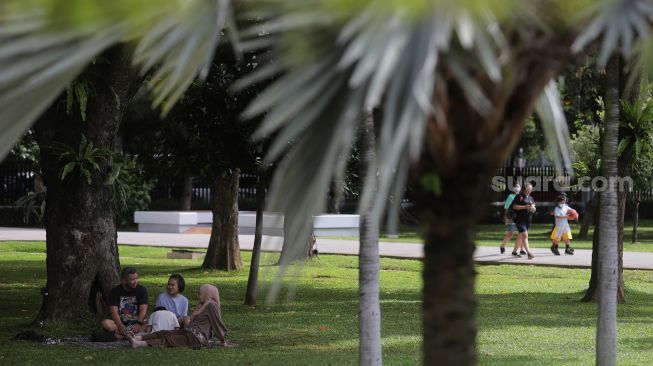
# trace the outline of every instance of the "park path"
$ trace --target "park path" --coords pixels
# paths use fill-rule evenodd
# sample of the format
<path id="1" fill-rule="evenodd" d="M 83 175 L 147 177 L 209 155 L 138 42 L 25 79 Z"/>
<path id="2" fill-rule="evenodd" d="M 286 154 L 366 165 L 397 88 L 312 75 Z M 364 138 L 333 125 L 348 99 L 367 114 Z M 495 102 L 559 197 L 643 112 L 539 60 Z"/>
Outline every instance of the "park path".
<path id="1" fill-rule="evenodd" d="M 513 257 L 508 253 L 501 255 L 497 247 L 477 247 L 474 256 L 474 261 L 485 264 L 512 264 L 582 268 L 591 268 L 591 250 L 585 250 L 577 249 L 574 256 L 565 255 L 555 256 L 546 248 L 535 248 L 531 250 L 536 257 L 532 260 Z M 118 244 L 179 248 L 207 248 L 210 236 L 206 234 L 178 234 L 162 233 L 118 232 Z M 380 242 L 380 255 L 384 257 L 420 259 L 423 255 L 423 245 L 419 243 L 402 243 Z M 333 254 L 358 255 L 358 241 L 350 240 L 340 240 L 318 237 L 316 246 L 321 254 Z M 31 229 L 0 227 L 0 241 L 45 241 L 45 231 L 41 229 Z M 653 253 L 639 252 L 624 252 L 624 269 L 642 269 L 653 270 Z M 264 236 L 262 247 L 264 251 L 281 251 L 282 238 L 278 237 Z M 254 235 L 239 235 L 240 247 L 244 250 L 251 250 L 253 246 Z"/>

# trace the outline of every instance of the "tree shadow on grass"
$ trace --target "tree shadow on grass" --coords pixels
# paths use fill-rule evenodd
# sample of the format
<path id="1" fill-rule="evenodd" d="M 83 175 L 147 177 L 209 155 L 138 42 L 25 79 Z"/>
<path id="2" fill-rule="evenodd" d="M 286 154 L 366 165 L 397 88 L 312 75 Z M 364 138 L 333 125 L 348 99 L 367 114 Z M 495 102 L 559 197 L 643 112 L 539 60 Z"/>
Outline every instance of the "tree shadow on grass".
<path id="1" fill-rule="evenodd" d="M 596 322 L 596 303 L 586 303 L 578 300 L 584 295 L 583 291 L 579 292 L 561 294 L 557 293 L 535 292 L 499 294 L 484 294 L 478 295 L 479 301 L 478 319 L 481 326 L 495 329 L 518 326 L 532 326 L 556 328 L 561 327 L 577 327 L 594 326 Z M 619 305 L 618 312 L 618 322 L 637 322 L 653 318 L 653 294 L 630 289 L 626 292 L 629 303 Z"/>

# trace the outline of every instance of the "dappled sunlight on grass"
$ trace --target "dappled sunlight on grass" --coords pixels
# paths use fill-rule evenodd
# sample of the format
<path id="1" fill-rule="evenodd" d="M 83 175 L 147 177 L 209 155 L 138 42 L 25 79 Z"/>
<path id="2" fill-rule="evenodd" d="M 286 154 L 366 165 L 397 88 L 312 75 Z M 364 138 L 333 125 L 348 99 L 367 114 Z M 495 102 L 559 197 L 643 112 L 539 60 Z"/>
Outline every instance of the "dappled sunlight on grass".
<path id="1" fill-rule="evenodd" d="M 273 263 L 276 256 L 266 253 L 266 265 L 260 269 L 267 274 L 262 280 L 256 308 L 243 306 L 250 252 L 243 252 L 244 270 L 237 272 L 200 270 L 200 260 L 170 260 L 164 256 L 170 249 L 120 246 L 122 265 L 137 265 L 142 283 L 148 288 L 151 302 L 159 292 L 164 291 L 167 278 L 171 273 L 180 273 L 185 277 L 191 308 L 196 305 L 195 293 L 202 283 L 217 283 L 222 296 L 224 319 L 231 332 L 231 338 L 240 346 L 234 349 L 215 349 L 196 351 L 182 349 L 96 350 L 64 345 L 49 347 L 23 342 L 20 347 L 6 340 L 18 332 L 26 329 L 40 307 L 40 289 L 45 283 L 45 246 L 40 243 L 23 243 L 0 243 L 0 266 L 2 273 L 0 284 L 0 353 L 5 358 L 0 361 L 9 364 L 53 365 L 75 363 L 82 359 L 94 364 L 122 365 L 135 357 L 155 364 L 196 362 L 204 364 L 327 365 L 355 364 L 358 360 L 358 273 L 356 257 L 325 255 L 288 272 L 293 276 L 284 280 L 278 301 L 273 304 L 264 304 L 265 292 L 278 269 Z M 589 270 L 529 266 L 485 265 L 477 267 L 479 363 L 483 365 L 563 364 L 584 365 L 593 363 L 596 304 L 578 302 L 589 280 Z M 421 363 L 421 260 L 381 259 L 381 306 L 384 365 L 415 365 Z M 653 358 L 650 321 L 653 317 L 653 271 L 625 271 L 628 304 L 619 307 L 620 364 L 645 364 Z M 89 334 L 96 327 L 97 318 L 89 317 L 75 326 L 48 327 L 36 331 L 52 335 Z"/>

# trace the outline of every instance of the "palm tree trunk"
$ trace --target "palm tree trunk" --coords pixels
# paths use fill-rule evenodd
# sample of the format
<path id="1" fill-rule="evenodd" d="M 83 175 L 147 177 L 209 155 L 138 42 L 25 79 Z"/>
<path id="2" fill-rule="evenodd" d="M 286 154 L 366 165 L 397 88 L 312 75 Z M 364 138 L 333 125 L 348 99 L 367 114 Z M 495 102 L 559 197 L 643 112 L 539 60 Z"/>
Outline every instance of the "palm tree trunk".
<path id="1" fill-rule="evenodd" d="M 612 186 L 601 193 L 600 216 L 600 237 L 599 246 L 598 309 L 596 347 L 596 364 L 600 366 L 611 366 L 616 365 L 617 328 L 617 307 L 618 269 L 618 226 L 617 221 L 618 209 L 617 194 Z M 619 61 L 618 56 L 612 56 L 607 66 L 606 111 L 602 151 L 602 175 L 609 180 L 616 177 L 618 173 L 617 164 L 617 154 L 619 119 Z"/>
<path id="2" fill-rule="evenodd" d="M 359 286 L 359 365 L 366 366 L 382 365 L 381 326 L 380 295 L 380 264 L 378 240 L 379 234 L 379 222 L 373 218 L 374 207 L 370 205 L 360 216 Z M 362 129 L 362 137 L 364 141 L 363 171 L 370 166 L 375 158 L 375 137 L 373 112 L 367 112 L 367 116 Z"/>
<path id="3" fill-rule="evenodd" d="M 213 217 L 212 230 L 208 248 L 202 267 L 203 269 L 238 270 L 242 268 L 238 236 L 238 192 L 240 171 L 237 169 L 229 173 L 223 175 L 219 175 L 215 178 L 212 187 L 212 209 Z"/>
<path id="4" fill-rule="evenodd" d="M 256 306 L 257 301 L 256 298 L 257 284 L 261 249 L 263 226 L 263 212 L 265 204 L 265 192 L 267 184 L 267 179 L 261 176 L 258 183 L 256 195 L 257 205 L 255 231 L 255 237 L 252 251 L 252 255 L 246 292 L 245 305 L 252 306 Z"/>
<path id="5" fill-rule="evenodd" d="M 474 290 L 476 273 L 473 261 L 473 254 L 475 247 L 473 229 L 473 224 L 461 218 L 462 210 L 453 209 L 448 212 L 441 208 L 438 213 L 422 223 L 425 228 L 424 238 L 425 244 L 423 275 L 424 286 L 423 291 L 423 317 L 424 331 L 423 346 L 423 365 L 476 365 L 476 330 L 475 317 L 477 302 Z M 460 190 L 448 189 L 448 195 L 457 191 L 459 195 L 452 195 L 450 200 L 442 199 L 431 203 L 443 207 L 450 207 L 456 197 L 470 196 L 463 185 Z M 464 206 L 472 201 L 459 202 L 454 204 Z"/>

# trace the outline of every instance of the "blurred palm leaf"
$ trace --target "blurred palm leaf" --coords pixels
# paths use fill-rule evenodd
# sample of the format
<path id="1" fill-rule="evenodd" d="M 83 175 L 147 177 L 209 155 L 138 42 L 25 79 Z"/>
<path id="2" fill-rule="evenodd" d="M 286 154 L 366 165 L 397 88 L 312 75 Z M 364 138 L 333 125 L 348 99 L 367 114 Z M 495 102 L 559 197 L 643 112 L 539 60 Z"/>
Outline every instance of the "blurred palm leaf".
<path id="1" fill-rule="evenodd" d="M 653 14 L 653 4 L 648 0 L 608 0 L 595 3 L 589 14 L 595 17 L 578 37 L 572 47 L 573 51 L 578 51 L 587 44 L 603 35 L 601 49 L 599 57 L 599 64 L 605 66 L 610 55 L 620 46 L 625 54 L 629 53 L 637 37 L 646 38 L 650 32 L 650 23 L 649 19 Z"/>
<path id="2" fill-rule="evenodd" d="M 172 0 L 157 2 L 143 0 L 102 2 L 72 2 L 60 0 L 35 0 L 31 1 L 9 0 L 2 4 L 0 15 L 0 131 L 0 157 L 4 156 L 18 138 L 84 68 L 90 61 L 107 48 L 119 42 L 135 40 L 139 42 L 135 54 L 135 61 L 143 64 L 143 73 L 157 67 L 150 81 L 155 97 L 155 105 L 162 104 L 165 114 L 200 72 L 205 75 L 222 31 L 231 14 L 230 0 L 190 0 L 182 2 Z"/>
<path id="3" fill-rule="evenodd" d="M 384 209 L 389 196 L 402 196 L 409 163 L 417 159 L 422 149 L 427 118 L 436 115 L 446 123 L 441 107 L 433 97 L 434 88 L 445 80 L 442 72 L 452 73 L 471 103 L 481 115 L 491 114 L 493 107 L 475 78 L 479 75 L 497 83 L 510 51 L 489 8 L 473 12 L 462 6 L 429 6 L 426 12 L 418 17 L 390 11 L 380 2 L 372 2 L 357 15 L 345 19 L 312 3 L 307 11 L 292 16 L 280 15 L 269 22 L 275 27 L 260 26 L 242 33 L 253 36 L 274 36 L 277 29 L 298 32 L 305 35 L 320 33 L 319 49 L 310 56 L 282 47 L 279 58 L 289 65 L 287 72 L 255 100 L 244 113 L 245 118 L 268 112 L 255 138 L 262 138 L 278 131 L 267 159 L 274 160 L 283 157 L 272 183 L 272 193 L 269 208 L 274 211 L 301 212 L 290 225 L 289 242 L 301 244 L 310 231 L 312 215 L 323 211 L 325 204 L 323 197 L 331 180 L 343 173 L 345 157 L 349 155 L 364 112 L 379 107 L 383 110 L 375 161 L 370 165 L 359 210 L 374 204 L 377 221 Z M 555 100 L 556 93 L 550 92 L 541 107 L 547 122 L 555 122 L 548 137 L 565 139 L 566 125 Z M 252 82 L 281 70 L 278 62 L 246 80 Z M 328 19 L 342 29 L 336 34 L 332 33 L 333 25 L 322 31 L 320 25 L 329 23 Z M 298 244 L 294 249 L 297 258 L 301 257 L 304 248 Z M 378 176 L 379 190 L 370 189 L 374 181 Z M 558 153 L 566 153 L 563 143 L 558 145 Z M 299 62 L 292 57 L 308 57 Z"/>
<path id="4" fill-rule="evenodd" d="M 593 21 L 589 24 L 577 38 L 572 47 L 572 51 L 577 52 L 591 42 L 602 36 L 601 45 L 598 61 L 599 65 L 603 67 L 607 64 L 608 59 L 613 52 L 620 52 L 627 56 L 632 56 L 631 77 L 627 84 L 631 84 L 637 80 L 647 86 L 650 81 L 653 57 L 653 38 L 651 32 L 651 19 L 653 19 L 653 3 L 649 0 L 605 0 L 595 4 L 587 15 L 594 17 Z"/>
<path id="5" fill-rule="evenodd" d="M 0 157 L 4 156 L 23 133 L 96 55 L 119 40 L 124 35 L 123 28 L 119 25 L 105 26 L 101 25 L 54 31 L 46 13 L 37 10 L 30 12 L 22 13 L 14 17 L 2 19 L 0 29 L 0 131 Z"/>

